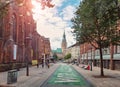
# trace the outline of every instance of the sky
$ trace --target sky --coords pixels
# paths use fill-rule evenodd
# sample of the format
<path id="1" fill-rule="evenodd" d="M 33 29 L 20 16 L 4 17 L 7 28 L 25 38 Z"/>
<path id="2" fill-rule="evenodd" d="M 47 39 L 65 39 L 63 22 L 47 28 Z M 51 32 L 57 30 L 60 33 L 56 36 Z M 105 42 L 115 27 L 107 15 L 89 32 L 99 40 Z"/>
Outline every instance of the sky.
<path id="1" fill-rule="evenodd" d="M 45 37 L 50 39 L 51 48 L 55 50 L 55 49 L 60 48 L 61 48 L 61 44 L 64 31 L 65 31 L 67 43 L 67 47 L 68 47 L 76 43 L 75 38 L 74 40 L 73 32 L 72 34 L 73 29 L 71 29 L 72 24 L 71 22 L 71 18 L 75 17 L 74 16 L 74 12 L 76 11 L 77 6 L 79 6 L 80 0 L 52 0 L 52 2 L 51 3 L 55 5 L 53 8 L 48 8 L 46 7 L 43 11 L 40 6 L 40 5 L 33 0 L 33 5 L 34 3 L 35 7 L 33 10 L 34 14 L 34 19 L 36 20 L 37 24 L 37 31 L 40 35 L 45 36 Z"/>

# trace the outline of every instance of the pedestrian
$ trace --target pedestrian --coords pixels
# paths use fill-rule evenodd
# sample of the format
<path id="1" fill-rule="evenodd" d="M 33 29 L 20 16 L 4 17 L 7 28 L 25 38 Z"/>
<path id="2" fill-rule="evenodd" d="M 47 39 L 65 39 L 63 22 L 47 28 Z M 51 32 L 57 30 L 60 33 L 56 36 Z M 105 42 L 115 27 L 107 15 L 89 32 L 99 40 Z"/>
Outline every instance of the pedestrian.
<path id="1" fill-rule="evenodd" d="M 42 68 L 44 68 L 44 63 L 42 63 Z"/>
<path id="2" fill-rule="evenodd" d="M 42 68 L 44 68 L 44 60 L 42 60 Z"/>
<path id="3" fill-rule="evenodd" d="M 49 69 L 50 65 L 48 62 L 48 65 L 47 63 Z"/>
<path id="4" fill-rule="evenodd" d="M 50 67 L 49 62 L 49 60 L 46 61 L 46 66 L 49 68 Z"/>
<path id="5" fill-rule="evenodd" d="M 37 68 L 39 68 L 39 64 L 37 62 Z"/>

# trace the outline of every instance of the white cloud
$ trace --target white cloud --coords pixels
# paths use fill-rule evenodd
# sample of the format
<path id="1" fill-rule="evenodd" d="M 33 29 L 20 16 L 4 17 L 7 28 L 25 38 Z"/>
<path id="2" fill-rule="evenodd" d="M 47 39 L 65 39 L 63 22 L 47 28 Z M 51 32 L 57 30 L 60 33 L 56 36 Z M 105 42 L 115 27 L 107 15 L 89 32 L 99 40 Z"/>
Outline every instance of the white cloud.
<path id="1" fill-rule="evenodd" d="M 70 20 L 74 15 L 75 7 L 70 5 L 68 6 L 65 8 L 64 8 L 62 13 L 64 21 L 65 20 Z"/>
<path id="2" fill-rule="evenodd" d="M 72 33 L 71 34 L 72 30 L 70 27 L 66 27 L 65 31 L 66 29 L 66 36 L 68 47 L 72 45 L 73 43 L 74 45 L 76 41 L 75 40 Z"/>
<path id="3" fill-rule="evenodd" d="M 71 6 L 66 6 L 68 7 L 64 8 L 62 14 L 63 14 L 63 18 L 57 15 L 59 13 L 57 7 L 59 7 L 63 4 L 64 0 L 52 0 L 52 3 L 56 5 L 55 6 L 54 8 L 47 8 L 44 10 L 40 10 L 40 8 L 35 17 L 35 18 L 37 21 L 37 29 L 38 33 L 46 37 L 50 38 L 51 46 L 52 49 L 61 48 L 61 43 L 64 31 L 65 28 L 66 33 L 66 37 L 68 45 L 69 46 L 73 44 L 74 42 L 75 44 L 75 39 L 74 41 L 73 36 L 71 32 L 72 29 L 69 27 L 67 27 L 68 25 L 67 21 L 71 19 L 73 17 L 73 13 L 75 9 L 75 8 Z"/>
<path id="4" fill-rule="evenodd" d="M 64 0 L 52 0 L 52 3 L 56 5 L 58 7 L 59 7 L 63 4 Z"/>

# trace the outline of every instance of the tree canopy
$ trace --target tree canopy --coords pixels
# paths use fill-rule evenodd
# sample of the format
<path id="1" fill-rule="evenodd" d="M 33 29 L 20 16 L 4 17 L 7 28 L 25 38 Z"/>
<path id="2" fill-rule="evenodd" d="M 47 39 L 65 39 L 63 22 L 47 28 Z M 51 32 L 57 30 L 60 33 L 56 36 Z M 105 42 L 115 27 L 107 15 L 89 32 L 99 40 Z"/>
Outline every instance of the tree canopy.
<path id="1" fill-rule="evenodd" d="M 82 0 L 82 1 L 77 9 L 77 11 L 75 13 L 75 17 L 71 20 L 73 24 L 72 28 L 74 29 L 74 32 L 73 32 L 76 36 L 76 40 L 80 42 L 80 44 L 87 43 L 91 44 L 94 47 L 100 50 L 100 54 L 101 68 L 101 73 L 102 77 L 104 75 L 103 70 L 103 65 L 102 48 L 108 47 L 111 43 L 114 44 L 119 44 L 120 39 L 120 35 L 116 32 L 118 32 L 117 26 L 117 22 L 119 19 L 119 10 L 118 0 Z"/>
<path id="2" fill-rule="evenodd" d="M 71 58 L 71 53 L 67 53 L 69 54 L 65 55 L 64 59 L 66 60 Z"/>
<path id="3" fill-rule="evenodd" d="M 1 18 L 7 13 L 8 9 L 8 5 L 11 3 L 15 2 L 16 1 L 19 5 L 21 3 L 25 3 L 25 0 L 4 0 L 0 0 L 0 18 Z M 51 8 L 55 6 L 52 4 L 51 3 L 52 0 L 36 0 L 36 2 L 41 3 L 39 4 L 43 7 L 42 8 L 40 8 L 44 10 L 46 6 L 47 7 Z M 31 10 L 31 7 L 33 6 L 29 7 L 29 10 Z M 30 0 L 30 1 L 31 1 L 32 0 Z"/>
<path id="4" fill-rule="evenodd" d="M 83 0 L 80 4 L 80 5 L 75 13 L 76 16 L 72 19 L 73 24 L 72 28 L 74 28 L 74 33 L 76 36 L 76 40 L 80 42 L 81 43 L 87 42 L 92 44 L 92 45 L 96 47 L 93 43 L 94 43 L 100 44 L 99 43 L 103 46 L 101 47 L 105 47 L 109 45 L 109 42 L 114 42 L 114 43 L 118 41 L 118 35 L 116 34 L 117 30 L 116 28 L 118 17 L 118 13 L 117 4 L 115 0 L 103 0 L 105 1 L 101 0 Z"/>
<path id="5" fill-rule="evenodd" d="M 55 53 L 54 52 L 53 57 L 56 61 L 58 58 L 57 54 Z"/>

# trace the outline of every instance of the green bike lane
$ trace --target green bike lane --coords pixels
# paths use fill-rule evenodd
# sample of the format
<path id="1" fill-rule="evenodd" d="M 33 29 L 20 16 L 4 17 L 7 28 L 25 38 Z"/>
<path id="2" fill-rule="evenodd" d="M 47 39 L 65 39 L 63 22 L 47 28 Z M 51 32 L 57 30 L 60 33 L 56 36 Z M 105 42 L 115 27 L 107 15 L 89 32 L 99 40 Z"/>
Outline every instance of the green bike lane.
<path id="1" fill-rule="evenodd" d="M 93 87 L 93 85 L 89 82 L 79 73 L 72 67 L 71 66 L 66 64 L 61 64 L 63 65 L 60 65 L 50 77 L 45 81 L 41 87 Z"/>

